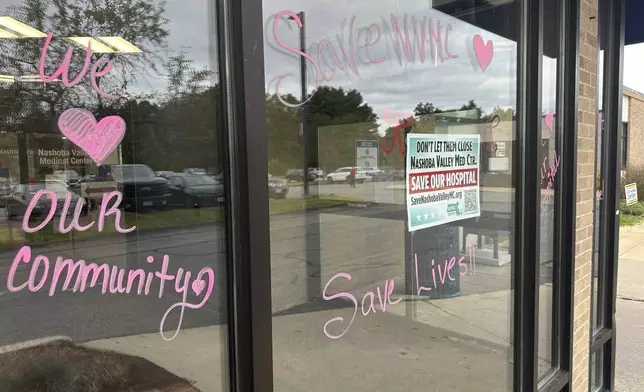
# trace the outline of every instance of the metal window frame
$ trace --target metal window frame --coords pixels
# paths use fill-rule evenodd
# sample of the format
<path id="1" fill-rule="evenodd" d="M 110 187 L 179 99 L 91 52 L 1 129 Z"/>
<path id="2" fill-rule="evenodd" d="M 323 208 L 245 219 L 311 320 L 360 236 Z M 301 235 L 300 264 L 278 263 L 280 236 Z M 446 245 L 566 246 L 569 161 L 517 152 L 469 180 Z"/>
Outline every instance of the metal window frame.
<path id="1" fill-rule="evenodd" d="M 516 201 L 515 230 L 517 237 L 515 253 L 519 257 L 513 271 L 515 286 L 513 331 L 516 344 L 514 348 L 514 391 L 567 391 L 571 390 L 572 376 L 574 285 L 574 266 L 575 252 L 576 228 L 577 131 L 580 6 L 580 0 L 569 0 L 561 2 L 560 8 L 561 16 L 560 60 L 557 67 L 557 129 L 566 130 L 557 141 L 557 148 L 561 157 L 557 187 L 555 229 L 559 234 L 555 243 L 555 258 L 558 262 L 553 275 L 553 372 L 539 382 L 538 373 L 539 280 L 540 186 L 538 149 L 532 146 L 540 146 L 542 82 L 543 30 L 543 5 L 541 0 L 524 0 L 519 3 L 519 32 L 517 107 L 518 119 L 517 143 L 520 153 L 514 167 L 516 190 Z"/>
<path id="2" fill-rule="evenodd" d="M 267 141 L 265 117 L 256 113 L 265 113 L 262 0 L 225 0 L 218 3 L 218 31 L 224 119 L 226 126 L 226 158 L 230 165 L 225 174 L 227 189 L 227 237 L 229 270 L 228 274 L 229 356 L 230 391 L 238 392 L 273 390 L 271 293 L 270 274 L 270 236 L 267 179 L 255 174 L 267 172 Z M 543 6 L 541 0 L 518 0 L 519 29 L 517 93 L 517 143 L 519 158 L 514 163 L 516 201 L 514 254 L 517 260 L 513 267 L 514 300 L 513 325 L 514 347 L 513 391 L 536 391 L 538 384 L 538 370 L 537 366 L 539 269 L 539 218 L 540 194 L 539 157 L 541 133 L 534 131 L 542 126 L 541 93 L 543 41 Z M 571 384 L 574 256 L 575 222 L 575 197 L 561 197 L 557 202 L 556 220 L 563 237 L 555 246 L 561 264 L 557 272 L 557 289 L 556 328 L 560 333 L 556 350 L 558 369 L 541 387 L 542 391 L 569 390 Z M 575 195 L 577 136 L 579 0 L 567 0 L 563 9 L 564 52 L 558 71 L 564 80 L 558 88 L 558 128 L 571 131 L 564 133 L 559 179 L 563 195 Z"/>
<path id="3" fill-rule="evenodd" d="M 560 64 L 562 79 L 561 103 L 557 109 L 562 113 L 560 127 L 562 131 L 559 185 L 561 190 L 558 202 L 558 228 L 559 232 L 556 252 L 559 262 L 556 285 L 556 310 L 558 341 L 558 372 L 562 378 L 566 378 L 567 384 L 562 389 L 571 390 L 573 362 L 573 341 L 575 277 L 576 212 L 578 138 L 579 76 L 579 51 L 581 0 L 567 0 L 563 6 L 562 27 L 563 53 Z"/>
<path id="4" fill-rule="evenodd" d="M 602 133 L 601 156 L 602 188 L 604 192 L 604 199 L 600 206 L 599 248 L 599 271 L 597 297 L 597 319 L 599 328 L 595 331 L 595 325 L 591 325 L 590 355 L 601 350 L 603 354 L 601 368 L 603 373 L 602 386 L 604 390 L 613 390 L 615 377 L 616 331 L 616 303 L 618 268 L 619 232 L 619 208 L 621 168 L 621 143 L 623 76 L 623 68 L 625 33 L 625 0 L 599 0 L 600 17 L 599 22 L 605 28 L 599 30 L 606 34 L 598 42 L 605 42 L 602 106 L 604 125 Z M 592 369 L 589 365 L 589 375 L 592 376 Z"/>
<path id="5" fill-rule="evenodd" d="M 226 151 L 225 159 L 229 166 L 225 172 L 226 196 L 226 229 L 228 272 L 227 279 L 229 334 L 228 361 L 230 390 L 236 392 L 273 391 L 270 247 L 270 231 L 268 193 L 268 177 L 257 173 L 268 173 L 266 121 L 264 116 L 256 113 L 265 113 L 263 31 L 262 0 L 223 0 L 217 2 L 217 37 L 219 45 L 219 69 L 221 77 L 223 117 L 225 125 Z"/>
<path id="6" fill-rule="evenodd" d="M 517 123 L 516 142 L 519 158 L 514 163 L 513 172 L 515 187 L 515 210 L 514 221 L 516 237 L 514 253 L 518 259 L 513 265 L 514 300 L 513 319 L 514 363 L 513 376 L 514 391 L 537 391 L 538 368 L 537 364 L 538 332 L 538 321 L 539 261 L 538 263 L 540 226 L 539 211 L 540 202 L 539 149 L 536 147 L 541 145 L 541 133 L 536 130 L 541 129 L 542 64 L 543 44 L 542 34 L 543 28 L 543 3 L 539 0 L 523 0 L 518 3 L 518 17 L 517 106 Z"/>

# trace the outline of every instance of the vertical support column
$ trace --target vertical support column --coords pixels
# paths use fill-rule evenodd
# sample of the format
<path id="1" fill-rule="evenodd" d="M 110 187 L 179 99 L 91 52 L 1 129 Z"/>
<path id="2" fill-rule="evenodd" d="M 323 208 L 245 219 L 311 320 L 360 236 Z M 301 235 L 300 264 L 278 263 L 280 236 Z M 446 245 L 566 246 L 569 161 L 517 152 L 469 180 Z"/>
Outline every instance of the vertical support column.
<path id="1" fill-rule="evenodd" d="M 604 270 L 600 274 L 600 286 L 605 288 L 604 292 L 600 294 L 598 300 L 605 303 L 603 318 L 606 328 L 610 328 L 612 336 L 609 342 L 605 345 L 604 354 L 604 380 L 610 382 L 610 389 L 614 390 L 615 368 L 616 326 L 615 317 L 616 305 L 619 232 L 619 211 L 621 164 L 620 149 L 623 69 L 625 24 L 625 0 L 611 0 L 608 9 L 606 35 L 607 46 L 604 52 L 604 87 L 603 102 L 605 146 L 602 162 L 606 174 L 603 180 L 604 200 L 601 211 L 601 218 L 600 237 L 605 241 L 602 245 L 600 251 L 600 268 Z"/>
<path id="2" fill-rule="evenodd" d="M 514 391 L 525 392 L 537 390 L 538 364 L 537 360 L 538 340 L 539 242 L 540 226 L 539 212 L 540 196 L 539 147 L 541 143 L 541 91 L 543 42 L 542 38 L 543 6 L 541 0 L 524 0 L 518 2 L 519 9 L 517 119 L 516 145 L 519 153 L 514 162 L 513 172 L 516 202 L 514 229 L 516 234 L 513 257 L 514 301 Z"/>
<path id="3" fill-rule="evenodd" d="M 217 30 L 219 42 L 219 69 L 221 77 L 222 98 L 225 140 L 225 157 L 229 167 L 225 173 L 226 195 L 226 227 L 228 279 L 229 364 L 230 390 L 236 392 L 273 391 L 270 246 L 267 146 L 263 41 L 262 0 L 225 0 L 217 3 Z"/>

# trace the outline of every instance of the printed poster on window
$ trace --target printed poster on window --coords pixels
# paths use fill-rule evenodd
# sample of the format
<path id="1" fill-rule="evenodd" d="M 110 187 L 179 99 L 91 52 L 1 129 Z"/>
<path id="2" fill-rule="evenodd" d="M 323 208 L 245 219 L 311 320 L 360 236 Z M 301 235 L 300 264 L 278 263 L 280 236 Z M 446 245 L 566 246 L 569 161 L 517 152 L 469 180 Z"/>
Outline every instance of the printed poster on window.
<path id="1" fill-rule="evenodd" d="M 406 154 L 406 195 L 409 231 L 414 231 L 451 222 L 480 216 L 479 168 L 479 155 L 480 135 L 408 134 Z"/>
<path id="2" fill-rule="evenodd" d="M 629 206 L 637 203 L 638 201 L 637 187 L 636 183 L 626 184 L 625 187 L 626 202 L 627 206 Z"/>

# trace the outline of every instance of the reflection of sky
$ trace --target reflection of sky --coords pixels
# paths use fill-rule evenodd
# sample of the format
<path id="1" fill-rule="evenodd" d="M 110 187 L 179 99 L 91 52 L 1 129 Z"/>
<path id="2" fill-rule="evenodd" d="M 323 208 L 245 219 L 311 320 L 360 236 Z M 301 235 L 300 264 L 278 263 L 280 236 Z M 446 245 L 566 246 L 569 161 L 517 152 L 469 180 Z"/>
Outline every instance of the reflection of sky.
<path id="1" fill-rule="evenodd" d="M 268 93 L 275 93 L 275 78 L 288 72 L 295 76 L 283 80 L 280 91 L 300 96 L 299 57 L 279 47 L 273 35 L 273 20 L 276 13 L 283 10 L 298 12 L 303 9 L 306 13 L 307 51 L 329 76 L 332 59 L 322 45 L 322 59 L 318 55 L 318 44 L 325 39 L 332 43 L 338 58 L 344 65 L 344 58 L 338 40 L 344 43 L 350 56 L 351 18 L 356 15 L 353 36 L 356 48 L 365 42 L 365 29 L 377 22 L 383 30 L 382 39 L 368 50 L 372 59 L 385 58 L 383 62 L 376 64 L 366 64 L 364 50 L 357 50 L 358 75 L 347 67 L 343 70 L 336 69 L 335 77 L 322 83 L 330 86 L 357 89 L 375 110 L 380 119 L 392 117 L 384 113 L 398 112 L 397 117 L 410 114 L 418 102 L 430 102 L 440 108 L 457 108 L 473 99 L 487 111 L 496 106 L 514 107 L 516 98 L 516 44 L 512 41 L 493 34 L 429 8 L 426 0 L 413 0 L 397 3 L 383 1 L 342 3 L 342 8 L 337 7 L 337 2 L 329 0 L 307 3 L 306 7 L 292 9 L 292 2 L 288 0 L 268 0 L 264 2 L 266 78 Z M 448 45 L 450 52 L 459 58 L 432 62 L 429 38 L 426 42 L 425 63 L 419 62 L 419 51 L 414 46 L 412 15 L 417 19 L 417 32 L 422 32 L 420 21 L 426 16 L 435 26 L 441 23 L 441 40 L 445 39 L 445 26 L 451 23 Z M 409 38 L 417 60 L 413 63 L 408 62 L 403 52 L 401 62 L 395 50 L 391 19 L 392 12 L 397 16 L 402 31 L 404 26 L 404 13 L 408 14 Z M 492 40 L 494 44 L 494 59 L 485 72 L 481 72 L 472 52 L 472 36 L 479 33 L 485 41 Z M 555 88 L 554 77 L 555 61 L 547 58 L 544 62 L 544 109 L 553 105 Z M 284 18 L 279 23 L 276 31 L 280 40 L 293 47 L 299 48 L 299 33 L 295 23 Z M 307 61 L 309 92 L 315 87 L 315 70 L 311 62 Z M 371 30 L 374 40 L 378 33 L 375 28 Z"/>
<path id="2" fill-rule="evenodd" d="M 211 27 L 208 23 L 214 23 L 214 14 L 209 18 L 211 10 L 208 4 L 209 0 L 168 0 L 166 4 L 166 11 L 165 16 L 168 20 L 166 27 L 169 31 L 168 42 L 169 55 L 164 55 L 165 59 L 171 55 L 175 55 L 183 51 L 187 59 L 193 61 L 192 66 L 195 70 L 210 69 L 217 69 L 216 56 L 211 54 L 217 50 L 214 44 L 215 36 L 209 33 Z M 145 81 L 133 88 L 139 92 L 144 93 L 152 91 L 164 91 L 167 85 L 166 78 L 163 74 L 154 76 L 148 76 Z M 163 68 L 159 67 L 164 74 Z"/>
<path id="3" fill-rule="evenodd" d="M 644 44 L 638 44 L 634 45 L 629 45 L 624 47 L 624 73 L 623 75 L 624 85 L 641 92 L 644 92 L 644 74 L 641 69 L 644 62 Z"/>
<path id="4" fill-rule="evenodd" d="M 343 56 L 338 44 L 338 38 L 345 43 L 347 53 L 351 55 L 349 22 L 355 14 L 354 41 L 365 42 L 365 28 L 377 23 L 384 29 L 381 41 L 369 49 L 371 58 L 386 57 L 380 64 L 364 64 L 364 50 L 357 50 L 358 76 L 351 71 L 336 70 L 335 79 L 322 83 L 331 86 L 357 89 L 375 110 L 381 120 L 392 115 L 385 115 L 385 111 L 399 117 L 410 114 L 418 101 L 430 102 L 441 108 L 457 108 L 473 99 L 487 111 L 495 106 L 514 107 L 516 98 L 516 43 L 431 9 L 427 0 L 410 0 L 395 2 L 381 0 L 345 2 L 330 0 L 293 4 L 292 0 L 264 0 L 265 40 L 265 70 L 268 93 L 275 93 L 274 78 L 288 72 L 295 75 L 282 83 L 282 91 L 299 95 L 299 58 L 278 47 L 273 37 L 271 16 L 282 10 L 306 11 L 307 46 L 314 49 L 312 54 L 329 74 L 329 57 L 326 61 L 317 59 L 317 43 L 326 38 L 332 45 L 339 59 L 344 64 Z M 216 37 L 212 29 L 215 15 L 208 5 L 213 2 L 208 0 L 168 0 L 165 15 L 168 20 L 168 52 L 161 53 L 164 59 L 183 50 L 195 69 L 218 69 L 213 43 Z M 418 49 L 413 47 L 416 63 L 408 63 L 403 52 L 401 62 L 393 46 L 394 37 L 391 28 L 391 14 L 397 15 L 402 30 L 405 12 L 409 15 L 409 31 L 413 32 L 411 17 L 431 19 L 434 24 L 441 23 L 441 40 L 445 39 L 445 26 L 450 22 L 452 29 L 449 34 L 449 50 L 459 58 L 435 62 L 431 61 L 430 42 L 426 42 L 426 60 L 422 64 L 418 59 Z M 478 33 L 486 40 L 492 40 L 495 46 L 494 59 L 485 72 L 481 71 L 472 56 L 472 37 Z M 553 108 L 556 85 L 554 59 L 545 58 L 543 73 L 543 111 Z M 163 92 L 167 85 L 166 76 L 149 72 L 130 88 L 131 93 Z M 299 32 L 293 21 L 283 20 L 278 25 L 277 34 L 284 42 L 294 47 L 299 47 Z M 313 68 L 308 61 L 309 91 L 314 88 Z M 23 2 L 15 0 L 1 0 L 2 8 Z M 413 33 L 409 39 L 414 44 Z M 160 71 L 164 73 L 162 66 L 158 64 Z"/>
<path id="5" fill-rule="evenodd" d="M 162 48 L 156 48 L 155 53 L 165 61 L 171 56 L 184 52 L 187 59 L 192 61 L 192 66 L 195 70 L 214 69 L 218 66 L 215 55 L 210 55 L 217 52 L 214 44 L 216 36 L 211 34 L 215 17 L 214 13 L 210 6 L 211 0 L 167 0 L 163 17 L 168 19 L 168 23 L 164 26 L 169 32 L 167 50 Z M 167 80 L 162 62 L 157 64 L 158 74 L 150 70 L 138 70 L 136 83 L 130 86 L 128 90 L 130 94 L 158 92 L 164 92 L 167 86 Z M 24 4 L 22 0 L 0 0 L 0 9 L 7 10 L 12 6 Z M 81 50 L 75 50 L 75 61 L 82 61 Z M 115 68 L 110 74 L 118 75 L 119 70 Z M 2 15 L 12 15 L 14 14 L 5 10 Z"/>

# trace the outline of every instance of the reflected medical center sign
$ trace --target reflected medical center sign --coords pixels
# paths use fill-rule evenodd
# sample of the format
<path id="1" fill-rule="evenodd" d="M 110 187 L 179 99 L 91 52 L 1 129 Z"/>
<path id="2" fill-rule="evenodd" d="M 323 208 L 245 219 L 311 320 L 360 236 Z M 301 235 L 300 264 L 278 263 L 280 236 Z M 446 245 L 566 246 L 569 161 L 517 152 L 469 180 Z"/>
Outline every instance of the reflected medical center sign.
<path id="1" fill-rule="evenodd" d="M 374 168 L 374 169 L 378 167 L 378 157 L 379 149 L 378 141 L 372 141 L 358 140 L 355 142 L 356 150 L 356 166 L 359 167 Z"/>
<path id="2" fill-rule="evenodd" d="M 480 216 L 479 167 L 480 135 L 408 134 L 407 139 L 406 164 L 406 196 L 408 219 L 408 230 L 412 231 L 440 225 L 446 223 Z"/>

